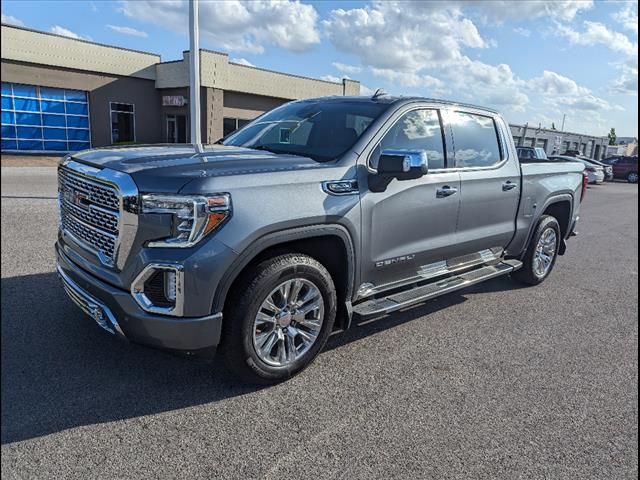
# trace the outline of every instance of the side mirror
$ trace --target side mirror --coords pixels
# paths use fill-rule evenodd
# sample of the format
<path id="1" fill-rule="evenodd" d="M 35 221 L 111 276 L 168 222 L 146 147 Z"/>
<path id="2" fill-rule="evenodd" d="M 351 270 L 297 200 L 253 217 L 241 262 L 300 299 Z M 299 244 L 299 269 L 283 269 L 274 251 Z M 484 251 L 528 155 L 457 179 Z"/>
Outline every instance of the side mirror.
<path id="1" fill-rule="evenodd" d="M 369 188 L 371 191 L 378 192 L 384 191 L 392 179 L 403 180 L 410 180 L 419 178 L 425 175 L 428 171 L 428 159 L 426 151 L 418 150 L 406 150 L 386 149 L 382 151 L 378 161 L 377 174 L 369 174 Z"/>

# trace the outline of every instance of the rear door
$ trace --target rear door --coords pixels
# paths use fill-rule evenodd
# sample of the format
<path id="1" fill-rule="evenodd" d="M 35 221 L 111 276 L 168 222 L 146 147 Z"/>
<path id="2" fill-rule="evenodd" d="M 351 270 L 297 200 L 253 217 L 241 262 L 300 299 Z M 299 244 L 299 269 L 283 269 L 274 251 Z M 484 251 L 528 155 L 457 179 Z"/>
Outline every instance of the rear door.
<path id="1" fill-rule="evenodd" d="M 515 232 L 515 223 L 520 197 L 521 187 L 520 183 L 521 177 L 520 165 L 510 146 L 511 142 L 506 124 L 499 116 L 482 111 L 451 108 L 446 114 L 446 120 L 451 130 L 455 154 L 455 166 L 460 174 L 461 187 L 460 194 L 460 208 L 458 216 L 457 239 L 459 246 L 467 255 L 489 249 L 504 249 L 510 242 Z"/>

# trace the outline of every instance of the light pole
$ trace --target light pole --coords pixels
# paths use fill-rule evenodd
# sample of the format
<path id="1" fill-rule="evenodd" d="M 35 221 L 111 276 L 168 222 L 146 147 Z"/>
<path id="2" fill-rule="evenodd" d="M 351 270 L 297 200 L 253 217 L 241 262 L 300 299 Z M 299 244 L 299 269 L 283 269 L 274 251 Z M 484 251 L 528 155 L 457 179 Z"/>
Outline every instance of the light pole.
<path id="1" fill-rule="evenodd" d="M 198 8 L 198 0 L 189 0 L 189 18 L 190 50 L 190 63 L 189 61 L 190 72 L 189 76 L 190 82 L 190 99 L 189 104 L 191 133 L 190 138 L 191 142 L 198 151 L 202 150 L 201 141 L 201 117 L 200 92 L 199 39 Z"/>
<path id="2" fill-rule="evenodd" d="M 563 118 L 561 128 L 561 132 L 564 132 L 564 128 L 565 124 L 566 114 L 563 114 Z"/>

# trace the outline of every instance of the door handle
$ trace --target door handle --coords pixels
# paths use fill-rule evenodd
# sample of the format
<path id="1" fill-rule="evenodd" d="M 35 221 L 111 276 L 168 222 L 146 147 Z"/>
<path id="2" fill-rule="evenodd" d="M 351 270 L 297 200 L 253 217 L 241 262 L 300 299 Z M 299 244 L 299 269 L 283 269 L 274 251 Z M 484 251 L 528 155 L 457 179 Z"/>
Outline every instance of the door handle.
<path id="1" fill-rule="evenodd" d="M 504 191 L 508 191 L 513 189 L 517 187 L 518 186 L 517 183 L 514 183 L 510 181 L 508 181 L 502 184 L 502 190 Z"/>
<path id="2" fill-rule="evenodd" d="M 436 197 L 439 198 L 443 198 L 456 194 L 458 190 L 457 188 L 447 186 L 443 186 L 443 187 L 437 189 L 436 192 Z"/>

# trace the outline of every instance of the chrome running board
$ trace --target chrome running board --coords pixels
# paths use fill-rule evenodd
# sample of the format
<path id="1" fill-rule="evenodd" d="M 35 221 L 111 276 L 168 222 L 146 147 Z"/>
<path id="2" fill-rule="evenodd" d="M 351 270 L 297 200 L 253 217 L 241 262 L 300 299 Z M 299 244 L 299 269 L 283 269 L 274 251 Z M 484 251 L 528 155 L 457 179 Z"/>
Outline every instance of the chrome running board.
<path id="1" fill-rule="evenodd" d="M 496 265 L 484 266 L 407 290 L 391 294 L 387 296 L 364 301 L 353 306 L 353 316 L 355 323 L 359 324 L 426 301 L 439 296 L 500 276 L 508 274 L 522 267 L 522 262 L 515 260 L 503 260 Z"/>
<path id="2" fill-rule="evenodd" d="M 415 276 L 403 279 L 386 284 L 375 286 L 368 284 L 362 285 L 358 291 L 357 296 L 357 300 L 361 300 L 367 297 L 375 296 L 391 290 L 410 286 L 428 280 L 446 276 L 464 270 L 481 265 L 493 265 L 499 263 L 505 251 L 499 247 L 495 247 L 470 254 L 421 266 Z"/>

